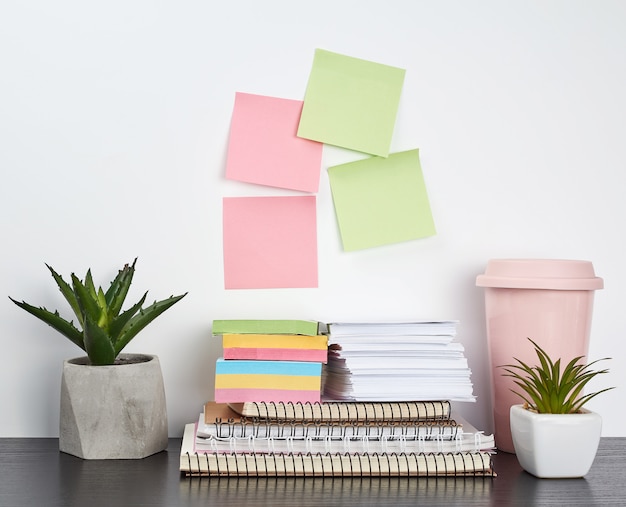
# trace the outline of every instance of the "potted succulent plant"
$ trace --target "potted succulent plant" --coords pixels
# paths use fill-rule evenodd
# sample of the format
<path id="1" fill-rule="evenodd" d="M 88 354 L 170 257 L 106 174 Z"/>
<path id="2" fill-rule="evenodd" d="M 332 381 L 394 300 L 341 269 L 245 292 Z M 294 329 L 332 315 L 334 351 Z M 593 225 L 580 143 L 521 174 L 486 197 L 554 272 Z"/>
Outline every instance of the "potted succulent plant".
<path id="1" fill-rule="evenodd" d="M 514 391 L 525 403 L 513 405 L 510 410 L 510 421 L 513 443 L 517 457 L 523 469 L 539 478 L 551 478 L 582 477 L 590 470 L 600 442 L 602 422 L 600 415 L 583 407 L 588 401 L 613 387 L 583 395 L 583 388 L 596 376 L 607 373 L 608 369 L 592 370 L 593 365 L 608 358 L 600 359 L 587 364 L 582 363 L 583 356 L 575 357 L 562 369 L 561 359 L 553 361 L 539 345 L 529 338 L 535 349 L 539 362 L 537 366 L 531 366 L 515 358 L 516 364 L 503 365 L 504 375 L 512 378 L 522 392 Z"/>
<path id="2" fill-rule="evenodd" d="M 143 307 L 148 292 L 136 303 L 126 310 L 122 310 L 135 270 L 136 258 L 132 265 L 126 265 L 119 271 L 106 292 L 100 287 L 96 289 L 90 269 L 83 280 L 71 273 L 71 284 L 66 282 L 53 268 L 47 265 L 58 287 L 74 313 L 77 324 L 61 316 L 58 311 L 52 311 L 10 298 L 18 306 L 49 325 L 83 350 L 87 356 L 66 360 L 63 365 L 61 396 L 59 445 L 61 451 L 86 459 L 121 459 L 142 458 L 163 450 L 167 445 L 167 415 L 163 380 L 158 356 L 139 354 L 120 354 L 125 346 L 150 323 L 186 295 L 172 296 Z"/>

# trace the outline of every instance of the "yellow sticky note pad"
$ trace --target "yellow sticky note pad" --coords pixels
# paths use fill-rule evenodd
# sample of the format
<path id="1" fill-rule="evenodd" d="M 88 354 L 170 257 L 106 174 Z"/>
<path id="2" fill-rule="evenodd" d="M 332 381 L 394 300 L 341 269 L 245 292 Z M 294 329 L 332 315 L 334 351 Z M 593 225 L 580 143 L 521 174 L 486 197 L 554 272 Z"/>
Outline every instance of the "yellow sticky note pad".
<path id="1" fill-rule="evenodd" d="M 313 65 L 309 78 L 297 134 L 300 137 L 365 153 L 384 157 L 388 156 L 406 70 L 395 67 L 317 49 L 315 53 Z"/>
<path id="2" fill-rule="evenodd" d="M 436 235 L 436 231 L 419 158 L 418 149 L 388 155 L 388 158 L 374 157 L 331 167 L 328 170 L 334 205 L 344 250 L 349 251 L 363 249 Z"/>

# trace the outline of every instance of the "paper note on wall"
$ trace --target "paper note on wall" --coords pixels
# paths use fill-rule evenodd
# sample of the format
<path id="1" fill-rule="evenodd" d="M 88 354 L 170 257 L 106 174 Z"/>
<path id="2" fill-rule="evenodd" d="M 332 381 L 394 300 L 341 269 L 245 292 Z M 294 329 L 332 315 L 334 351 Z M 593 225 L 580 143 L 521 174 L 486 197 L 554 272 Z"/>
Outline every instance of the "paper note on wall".
<path id="1" fill-rule="evenodd" d="M 225 289 L 276 288 L 309 288 L 318 287 L 316 204 L 316 196 L 281 196 L 279 197 L 224 197 L 223 202 L 223 236 Z"/>
<path id="2" fill-rule="evenodd" d="M 357 151 L 384 157 L 388 156 L 406 70 L 318 49 L 317 48 L 305 95 L 304 103 L 297 136 Z"/>
<path id="3" fill-rule="evenodd" d="M 373 247 L 431 236 L 436 233 L 428 196 L 419 159 L 419 150 L 414 150 L 391 154 L 388 158 L 376 157 L 331 167 L 328 170 L 334 205 L 344 249 L 348 251 Z"/>
<path id="4" fill-rule="evenodd" d="M 302 101 L 278 98 L 244 93 L 236 93 L 229 140 L 226 167 L 226 178 L 251 183 L 314 193 L 318 191 L 320 174 L 322 151 L 322 144 L 311 140 L 301 138 L 296 135 L 303 103 Z"/>

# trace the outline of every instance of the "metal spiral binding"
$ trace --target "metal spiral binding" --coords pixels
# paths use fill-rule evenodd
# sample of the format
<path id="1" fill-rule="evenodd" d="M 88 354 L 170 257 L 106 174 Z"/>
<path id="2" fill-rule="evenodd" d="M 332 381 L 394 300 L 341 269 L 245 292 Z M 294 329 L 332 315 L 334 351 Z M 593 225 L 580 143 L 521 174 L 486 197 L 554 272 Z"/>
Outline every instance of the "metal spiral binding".
<path id="1" fill-rule="evenodd" d="M 190 476 L 229 477 L 232 476 L 263 477 L 365 477 L 456 476 L 495 477 L 491 455 L 487 453 L 474 452 L 460 453 L 374 453 L 370 454 L 330 453 L 253 453 L 243 454 L 187 453 L 188 470 L 184 472 Z"/>
<path id="2" fill-rule="evenodd" d="M 280 438 L 298 437 L 303 438 L 310 436 L 317 437 L 327 436 L 343 438 L 366 437 L 380 437 L 384 436 L 410 438 L 423 438 L 429 440 L 435 438 L 450 440 L 458 438 L 463 428 L 454 420 L 440 421 L 436 420 L 418 421 L 367 421 L 361 422 L 354 420 L 345 422 L 325 421 L 267 420 L 256 418 L 251 419 L 243 418 L 237 420 L 216 418 L 215 422 L 216 438 L 244 438 L 250 436 L 261 438 L 275 437 Z"/>
<path id="3" fill-rule="evenodd" d="M 324 405 L 330 413 L 330 417 L 334 420 L 344 422 L 356 420 L 362 421 L 391 420 L 397 421 L 448 420 L 450 416 L 442 415 L 437 415 L 437 408 L 441 408 L 442 414 L 449 414 L 450 402 L 444 399 L 443 401 L 422 401 L 417 404 L 409 402 L 393 402 L 389 404 L 389 412 L 385 413 L 386 405 L 375 402 L 357 402 L 330 404 Z M 320 411 L 313 408 L 323 405 L 319 403 L 304 402 L 251 402 L 255 407 L 259 417 L 284 421 L 306 421 L 315 422 L 320 420 L 315 413 Z M 368 415 L 368 406 L 370 413 L 382 409 L 381 417 L 371 419 Z M 410 414 L 411 408 L 416 408 L 418 412 L 415 416 L 411 417 L 402 414 Z M 347 406 L 357 409 L 356 415 L 351 415 Z"/>

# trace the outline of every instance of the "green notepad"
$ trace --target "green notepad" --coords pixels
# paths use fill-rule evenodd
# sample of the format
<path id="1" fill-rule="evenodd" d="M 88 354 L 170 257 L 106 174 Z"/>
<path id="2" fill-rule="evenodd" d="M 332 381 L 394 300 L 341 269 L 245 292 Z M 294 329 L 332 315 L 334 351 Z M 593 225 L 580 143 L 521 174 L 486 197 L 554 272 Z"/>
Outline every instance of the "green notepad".
<path id="1" fill-rule="evenodd" d="M 295 319 L 291 320 L 286 319 L 276 320 L 262 319 L 260 320 L 247 319 L 243 320 L 213 320 L 213 335 L 232 334 L 296 334 L 313 336 L 318 335 L 321 331 L 321 323 L 316 321 L 302 320 Z"/>

